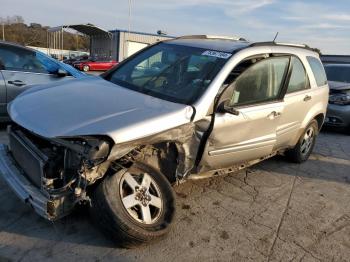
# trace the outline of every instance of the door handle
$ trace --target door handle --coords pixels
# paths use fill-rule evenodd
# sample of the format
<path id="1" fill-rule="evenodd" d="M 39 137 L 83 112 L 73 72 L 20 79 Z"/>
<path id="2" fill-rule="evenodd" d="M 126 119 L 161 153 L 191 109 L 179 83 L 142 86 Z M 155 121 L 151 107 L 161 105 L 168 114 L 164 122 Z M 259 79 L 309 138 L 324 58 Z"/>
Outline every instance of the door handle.
<path id="1" fill-rule="evenodd" d="M 306 102 L 307 101 L 311 100 L 313 98 L 311 96 L 307 95 L 306 95 L 303 100 L 304 101 Z"/>
<path id="2" fill-rule="evenodd" d="M 272 111 L 267 117 L 272 120 L 273 119 L 274 119 L 281 116 L 281 112 Z"/>
<path id="3" fill-rule="evenodd" d="M 23 81 L 19 80 L 14 80 L 12 81 L 8 81 L 8 84 L 11 84 L 17 86 L 21 86 L 26 85 Z"/>

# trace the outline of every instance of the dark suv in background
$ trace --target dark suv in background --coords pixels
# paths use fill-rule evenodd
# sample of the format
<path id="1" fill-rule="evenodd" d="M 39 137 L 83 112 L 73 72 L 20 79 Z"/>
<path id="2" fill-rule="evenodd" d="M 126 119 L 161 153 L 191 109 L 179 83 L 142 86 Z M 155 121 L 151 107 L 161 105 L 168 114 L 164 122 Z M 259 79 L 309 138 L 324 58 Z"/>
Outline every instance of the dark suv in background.
<path id="1" fill-rule="evenodd" d="M 350 135 L 350 64 L 340 63 L 329 63 L 324 65 L 327 76 L 329 83 L 330 90 L 329 103 L 327 111 L 327 116 L 325 120 L 325 125 L 339 129 L 346 130 Z"/>

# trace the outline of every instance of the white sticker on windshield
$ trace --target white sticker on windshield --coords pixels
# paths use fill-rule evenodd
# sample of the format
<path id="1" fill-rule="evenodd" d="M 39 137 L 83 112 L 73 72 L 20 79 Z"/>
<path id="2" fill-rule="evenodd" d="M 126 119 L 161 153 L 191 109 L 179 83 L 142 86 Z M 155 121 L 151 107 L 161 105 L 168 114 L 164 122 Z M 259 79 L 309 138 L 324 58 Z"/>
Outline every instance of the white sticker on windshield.
<path id="1" fill-rule="evenodd" d="M 233 55 L 230 53 L 221 52 L 208 50 L 204 52 L 203 51 L 202 55 L 216 57 L 224 59 L 227 59 Z"/>

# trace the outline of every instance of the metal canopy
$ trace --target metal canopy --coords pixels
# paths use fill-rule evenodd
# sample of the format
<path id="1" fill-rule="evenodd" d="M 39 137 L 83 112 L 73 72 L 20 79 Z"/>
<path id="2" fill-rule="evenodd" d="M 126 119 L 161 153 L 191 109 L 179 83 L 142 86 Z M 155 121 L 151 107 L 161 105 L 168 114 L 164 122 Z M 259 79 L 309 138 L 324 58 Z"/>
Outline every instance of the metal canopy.
<path id="1" fill-rule="evenodd" d="M 87 23 L 89 24 L 66 25 L 62 25 L 62 26 L 55 27 L 48 29 L 48 32 L 56 32 L 61 31 L 67 29 L 73 29 L 81 33 L 86 35 L 91 36 L 103 35 L 111 37 L 112 35 L 113 34 L 107 31 L 92 24 Z"/>

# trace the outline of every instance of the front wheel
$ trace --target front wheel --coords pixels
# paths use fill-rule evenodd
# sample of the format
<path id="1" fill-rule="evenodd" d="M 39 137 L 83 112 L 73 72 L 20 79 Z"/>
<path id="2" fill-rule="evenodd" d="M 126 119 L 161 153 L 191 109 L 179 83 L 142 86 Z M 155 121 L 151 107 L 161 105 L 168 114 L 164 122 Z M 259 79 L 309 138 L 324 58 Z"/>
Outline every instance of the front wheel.
<path id="1" fill-rule="evenodd" d="M 105 234 L 115 240 L 118 246 L 127 247 L 131 247 L 145 243 L 163 236 L 168 232 L 175 212 L 175 198 L 171 186 L 164 175 L 149 166 L 138 163 L 128 169 L 124 169 L 119 171 L 113 175 L 106 177 L 100 184 L 93 193 L 92 200 L 91 214 L 93 219 L 101 228 Z"/>
<path id="2" fill-rule="evenodd" d="M 316 120 L 312 120 L 314 121 L 311 121 L 302 134 L 298 142 L 294 148 L 289 150 L 286 152 L 286 156 L 292 161 L 296 163 L 300 163 L 304 162 L 308 159 L 312 152 L 316 141 L 316 139 L 318 132 L 318 124 Z"/>
<path id="3" fill-rule="evenodd" d="M 84 65 L 86 66 L 83 66 L 83 70 L 84 72 L 88 72 L 90 69 L 88 65 Z"/>

